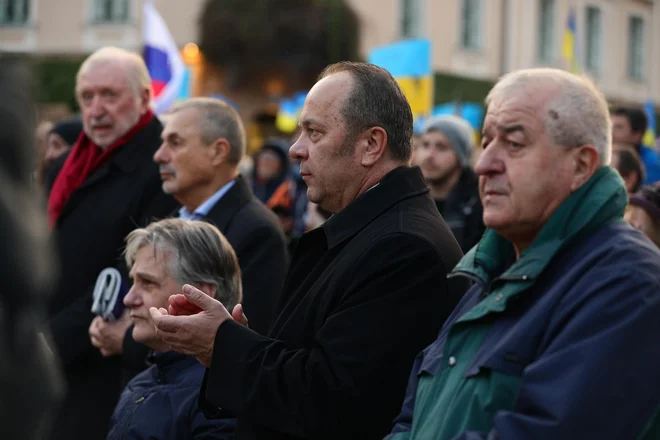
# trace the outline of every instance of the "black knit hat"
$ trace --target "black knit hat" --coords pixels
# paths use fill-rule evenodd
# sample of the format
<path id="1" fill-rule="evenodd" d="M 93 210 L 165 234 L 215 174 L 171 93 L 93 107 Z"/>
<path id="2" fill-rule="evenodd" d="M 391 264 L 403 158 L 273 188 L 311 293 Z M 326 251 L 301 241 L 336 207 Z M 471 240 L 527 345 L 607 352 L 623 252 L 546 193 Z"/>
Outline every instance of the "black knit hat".
<path id="1" fill-rule="evenodd" d="M 53 127 L 49 133 L 55 133 L 62 137 L 63 140 L 68 144 L 72 146 L 74 145 L 83 130 L 82 123 L 80 119 L 75 118 L 56 123 Z"/>

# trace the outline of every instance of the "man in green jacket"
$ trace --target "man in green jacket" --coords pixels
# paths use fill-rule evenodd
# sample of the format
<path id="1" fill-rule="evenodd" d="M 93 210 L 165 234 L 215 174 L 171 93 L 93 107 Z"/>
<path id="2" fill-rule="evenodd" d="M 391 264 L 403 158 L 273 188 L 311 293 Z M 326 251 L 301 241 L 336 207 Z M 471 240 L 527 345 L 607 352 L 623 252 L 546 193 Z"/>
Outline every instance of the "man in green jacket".
<path id="1" fill-rule="evenodd" d="M 608 164 L 611 156 L 611 125 L 605 100 L 588 80 L 553 68 L 516 71 L 501 78 L 487 98 L 488 111 L 483 126 L 483 150 L 477 168 L 487 230 L 479 244 L 462 259 L 450 276 L 468 277 L 476 282 L 445 323 L 437 340 L 420 354 L 415 361 L 403 407 L 387 440 L 428 439 L 660 439 L 660 351 L 657 347 L 660 324 L 660 253 L 642 234 L 621 222 L 628 198 L 622 180 Z"/>

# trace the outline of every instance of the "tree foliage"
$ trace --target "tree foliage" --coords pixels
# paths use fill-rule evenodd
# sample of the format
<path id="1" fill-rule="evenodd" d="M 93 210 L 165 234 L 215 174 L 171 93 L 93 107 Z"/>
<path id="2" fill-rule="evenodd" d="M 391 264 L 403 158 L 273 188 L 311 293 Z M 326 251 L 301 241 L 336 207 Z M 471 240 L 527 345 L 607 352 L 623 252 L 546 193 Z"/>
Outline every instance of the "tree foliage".
<path id="1" fill-rule="evenodd" d="M 358 18 L 351 8 L 341 0 L 207 0 L 199 19 L 200 37 L 200 48 L 207 62 L 228 72 L 234 86 L 267 70 L 282 70 L 299 78 L 315 77 L 326 65 L 341 60 L 355 60 L 357 56 L 358 34 Z"/>

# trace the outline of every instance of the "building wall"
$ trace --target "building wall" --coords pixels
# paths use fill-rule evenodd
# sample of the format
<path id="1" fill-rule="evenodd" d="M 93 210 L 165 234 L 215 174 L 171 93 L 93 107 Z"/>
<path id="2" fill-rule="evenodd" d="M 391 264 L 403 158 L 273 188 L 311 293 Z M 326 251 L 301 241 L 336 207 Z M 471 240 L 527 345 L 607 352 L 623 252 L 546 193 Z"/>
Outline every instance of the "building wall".
<path id="1" fill-rule="evenodd" d="M 660 105 L 660 6 L 653 7 L 650 0 L 555 0 L 552 61 L 541 63 L 538 59 L 540 0 L 347 0 L 361 19 L 360 51 L 365 58 L 372 48 L 401 39 L 404 4 L 415 5 L 417 12 L 413 21 L 413 35 L 429 39 L 433 42 L 432 66 L 438 72 L 492 81 L 506 71 L 542 65 L 567 67 L 561 56 L 562 39 L 570 6 L 576 11 L 578 57 L 584 63 L 585 21 L 585 8 L 590 5 L 600 8 L 602 17 L 601 72 L 593 77 L 599 87 L 612 100 L 641 103 L 650 97 Z M 93 0 L 28 0 L 30 4 L 30 18 L 26 26 L 0 25 L 0 49 L 44 55 L 55 54 L 86 54 L 103 45 L 116 45 L 136 50 L 142 45 L 140 25 L 143 0 L 129 0 L 130 14 L 128 21 L 122 24 L 93 24 Z M 180 47 L 197 39 L 197 22 L 204 0 L 152 0 L 167 23 Z M 627 72 L 628 46 L 628 22 L 630 14 L 636 14 L 644 19 L 644 75 L 641 81 L 630 80 Z M 479 42 L 476 48 L 465 49 L 461 44 L 462 4 L 466 1 L 480 4 L 478 22 Z"/>

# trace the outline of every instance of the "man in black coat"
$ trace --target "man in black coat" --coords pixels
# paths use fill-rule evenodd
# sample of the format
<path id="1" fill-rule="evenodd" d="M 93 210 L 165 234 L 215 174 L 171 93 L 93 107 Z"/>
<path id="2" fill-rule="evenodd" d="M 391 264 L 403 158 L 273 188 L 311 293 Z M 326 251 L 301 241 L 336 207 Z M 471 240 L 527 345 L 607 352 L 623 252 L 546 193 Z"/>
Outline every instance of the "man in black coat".
<path id="1" fill-rule="evenodd" d="M 149 309 L 161 338 L 174 349 L 194 356 L 208 368 L 199 401 L 209 416 L 230 412 L 238 417 L 236 439 L 360 439 L 381 438 L 387 433 L 403 399 L 408 375 L 415 357 L 434 337 L 466 289 L 463 282 L 445 277 L 462 256 L 461 250 L 437 210 L 419 168 L 408 168 L 411 155 L 412 113 L 404 95 L 389 72 L 370 64 L 340 63 L 327 68 L 308 95 L 301 116 L 302 135 L 291 148 L 290 155 L 301 162 L 301 174 L 308 186 L 308 199 L 335 214 L 323 226 L 304 234 L 297 247 L 279 305 L 278 316 L 266 337 L 248 329 L 241 313 L 230 314 L 222 305 L 191 286 L 184 286 L 184 294 L 171 297 L 169 310 Z M 190 316 L 183 305 L 188 300 L 204 311 Z"/>
<path id="2" fill-rule="evenodd" d="M 83 63 L 77 76 L 76 96 L 81 108 L 84 132 L 70 152 L 60 160 L 55 171 L 57 175 L 49 194 L 48 213 L 61 270 L 59 282 L 49 309 L 48 326 L 52 332 L 55 347 L 62 359 L 68 387 L 66 400 L 57 418 L 51 439 L 105 439 L 110 417 L 119 395 L 122 368 L 119 357 L 103 358 L 90 342 L 87 331 L 94 316 L 91 312 L 93 287 L 100 272 L 106 267 L 116 267 L 126 276 L 126 269 L 121 257 L 125 236 L 138 226 L 148 224 L 152 219 L 166 217 L 176 206 L 175 200 L 162 192 L 158 169 L 151 159 L 159 145 L 162 126 L 150 110 L 151 92 L 150 78 L 144 62 L 138 55 L 115 48 L 104 48 L 94 53 Z"/>
<path id="3" fill-rule="evenodd" d="M 236 252 L 241 270 L 243 289 L 242 307 L 250 318 L 251 329 L 267 335 L 284 282 L 288 265 L 285 236 L 275 214 L 256 198 L 244 178 L 236 173 L 238 165 L 245 153 L 246 142 L 243 124 L 235 110 L 219 100 L 208 98 L 193 98 L 175 106 L 168 115 L 168 122 L 162 134 L 163 143 L 153 157 L 160 167 L 164 191 L 178 200 L 183 205 L 175 214 L 182 218 L 205 220 L 215 225 L 225 236 Z M 123 353 L 124 366 L 133 372 L 146 368 L 147 347 L 133 342 L 131 321 L 106 322 L 97 317 L 90 328 L 90 335 L 94 344 L 106 355 Z"/>

